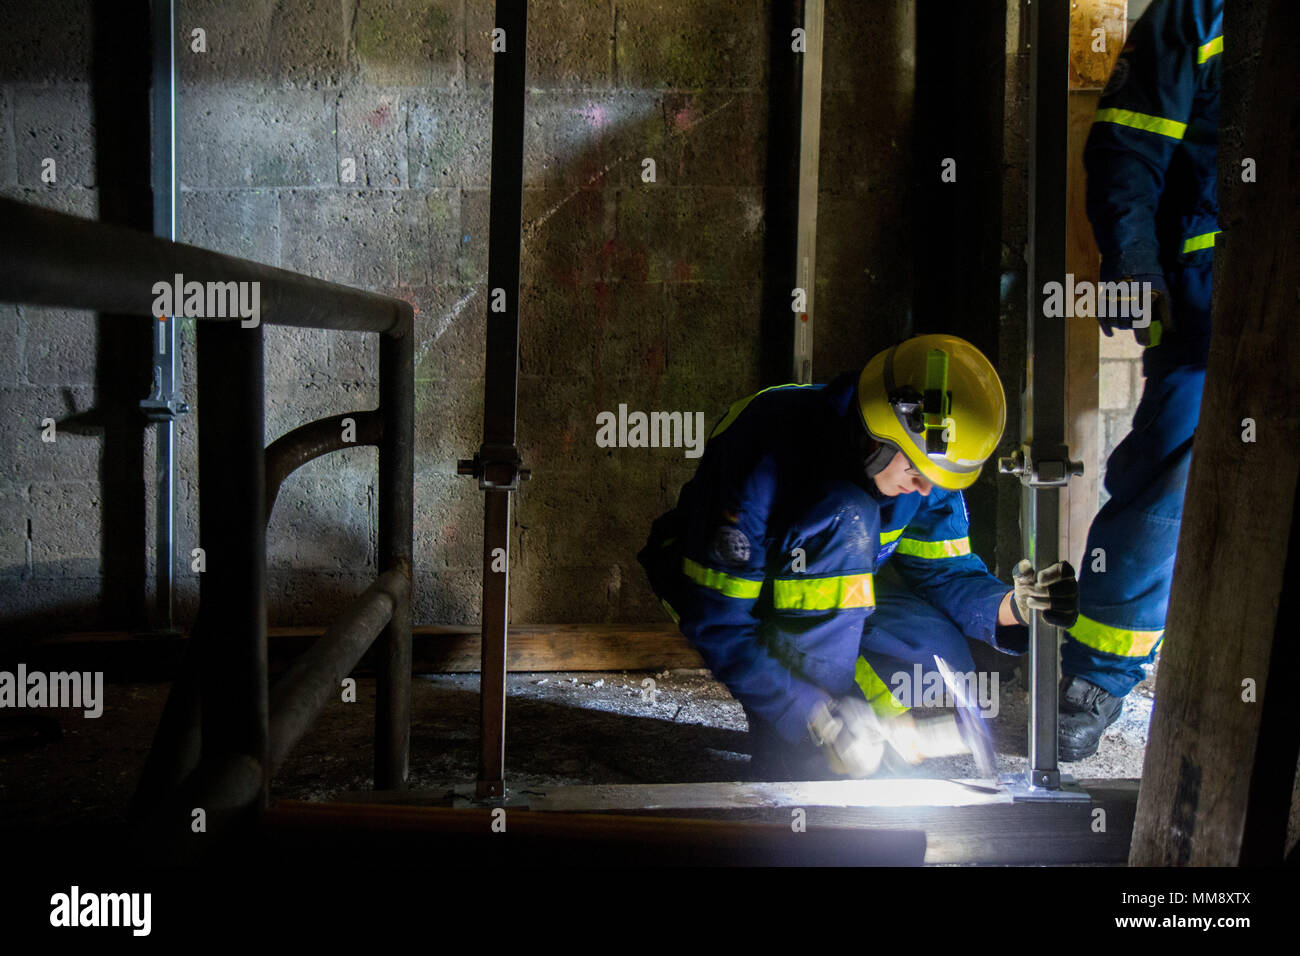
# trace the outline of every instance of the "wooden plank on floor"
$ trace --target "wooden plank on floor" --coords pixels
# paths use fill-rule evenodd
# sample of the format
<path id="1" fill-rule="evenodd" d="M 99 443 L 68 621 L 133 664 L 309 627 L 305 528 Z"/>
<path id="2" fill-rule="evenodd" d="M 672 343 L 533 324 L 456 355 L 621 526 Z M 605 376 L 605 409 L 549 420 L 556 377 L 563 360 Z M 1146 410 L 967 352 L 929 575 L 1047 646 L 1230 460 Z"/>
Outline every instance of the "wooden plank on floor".
<path id="1" fill-rule="evenodd" d="M 656 670 L 704 668 L 703 660 L 672 623 L 656 624 L 567 624 L 511 626 L 509 635 L 507 669 L 520 672 Z M 185 639 L 161 639 L 122 632 L 91 632 L 60 635 L 35 645 L 30 658 L 56 670 L 64 660 L 78 669 L 104 670 L 111 680 L 113 669 L 135 671 L 152 666 L 162 671 L 179 660 Z M 416 673 L 477 673 L 480 665 L 480 640 L 477 628 L 435 625 L 414 627 L 413 665 Z M 302 652 L 325 631 L 323 627 L 269 628 L 268 642 L 272 671 L 279 669 Z M 374 672 L 369 652 L 354 673 L 360 676 Z"/>
<path id="2" fill-rule="evenodd" d="M 512 809 L 569 815 L 590 813 L 714 819 L 792 825 L 795 810 L 803 810 L 809 833 L 817 829 L 926 832 L 926 864 L 1122 864 L 1127 862 L 1139 781 L 1090 779 L 1077 782 L 1091 800 L 1077 803 L 1015 803 L 1008 793 L 980 794 L 953 781 L 907 778 L 858 781 L 818 781 L 779 783 L 712 783 L 568 786 L 510 792 Z M 446 806 L 457 799 L 446 788 L 429 791 L 345 794 L 339 798 L 345 802 Z"/>

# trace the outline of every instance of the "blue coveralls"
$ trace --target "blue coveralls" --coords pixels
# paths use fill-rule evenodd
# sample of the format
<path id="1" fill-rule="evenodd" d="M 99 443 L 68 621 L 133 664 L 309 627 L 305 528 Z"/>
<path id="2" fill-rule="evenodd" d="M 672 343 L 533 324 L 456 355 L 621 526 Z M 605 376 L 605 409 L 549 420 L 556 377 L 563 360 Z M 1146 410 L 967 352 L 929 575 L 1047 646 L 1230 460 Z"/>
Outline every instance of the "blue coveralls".
<path id="1" fill-rule="evenodd" d="M 1140 664 L 1152 661 L 1162 640 L 1194 431 L 1198 420 L 1210 334 L 1212 254 L 1217 227 L 1216 171 L 1223 0 L 1156 0 L 1135 25 L 1106 86 L 1085 149 L 1088 215 L 1102 255 L 1101 278 L 1106 282 L 1129 276 L 1167 291 L 1173 328 L 1153 324 L 1143 362 L 1146 384 L 1129 433 L 1108 459 L 1104 485 L 1111 496 L 1090 527 L 1080 578 L 1080 617 L 1062 644 L 1062 669 L 1122 698 L 1144 677 Z"/>
<path id="2" fill-rule="evenodd" d="M 856 406 L 856 373 L 845 374 L 828 385 L 778 385 L 735 403 L 711 433 L 695 476 L 683 487 L 677 506 L 655 521 L 647 545 L 638 556 L 656 592 L 713 673 L 743 705 L 755 735 L 789 746 L 808 741 L 807 718 L 817 702 L 859 690 L 880 713 L 905 710 L 891 695 L 893 673 L 934 672 L 932 654 L 941 654 L 957 671 L 970 672 L 974 667 L 963 633 L 1013 651 L 1023 651 L 1027 630 L 997 627 L 998 607 L 1010 588 L 990 574 L 979 557 L 970 553 L 967 514 L 961 493 L 936 490 L 924 497 L 915 493 L 891 499 L 878 494 L 852 451 L 862 427 Z M 877 590 L 877 573 L 888 560 L 899 570 L 896 581 Z"/>

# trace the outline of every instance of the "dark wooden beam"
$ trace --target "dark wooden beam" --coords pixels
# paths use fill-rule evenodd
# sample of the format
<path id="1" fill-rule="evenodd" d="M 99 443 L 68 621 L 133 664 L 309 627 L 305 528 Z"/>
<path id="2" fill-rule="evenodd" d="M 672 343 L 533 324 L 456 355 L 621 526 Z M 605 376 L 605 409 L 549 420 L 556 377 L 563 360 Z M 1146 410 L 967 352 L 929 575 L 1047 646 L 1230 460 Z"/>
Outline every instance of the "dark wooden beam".
<path id="1" fill-rule="evenodd" d="M 1250 115 L 1241 134 L 1225 128 L 1220 149 L 1221 233 L 1215 251 L 1214 327 L 1201 415 L 1193 452 L 1160 673 L 1130 859 L 1134 865 L 1231 865 L 1281 861 L 1300 738 L 1300 695 L 1296 695 L 1295 586 L 1300 560 L 1296 523 L 1296 493 L 1300 464 L 1300 344 L 1293 325 L 1300 277 L 1300 182 L 1300 66 L 1290 42 L 1300 31 L 1300 6 L 1289 0 L 1236 0 L 1225 13 L 1222 110 L 1225 127 Z M 1257 182 L 1242 182 L 1242 160 L 1255 160 Z M 1242 440 L 1247 418 L 1254 422 L 1254 441 Z"/>
<path id="2" fill-rule="evenodd" d="M 578 624 L 512 626 L 509 630 L 507 670 L 521 672 L 654 670 L 705 667 L 703 660 L 673 624 L 586 625 Z M 186 642 L 184 638 L 166 639 L 124 632 L 97 632 L 60 635 L 32 646 L 27 658 L 34 668 L 37 661 L 47 669 L 104 670 L 108 679 L 167 679 L 181 659 Z M 413 666 L 416 673 L 472 673 L 480 670 L 480 638 L 477 628 L 452 626 L 419 626 L 414 628 Z M 322 627 L 270 628 L 268 637 L 271 672 L 279 672 L 325 631 Z M 372 653 L 367 652 L 353 675 L 373 675 Z"/>

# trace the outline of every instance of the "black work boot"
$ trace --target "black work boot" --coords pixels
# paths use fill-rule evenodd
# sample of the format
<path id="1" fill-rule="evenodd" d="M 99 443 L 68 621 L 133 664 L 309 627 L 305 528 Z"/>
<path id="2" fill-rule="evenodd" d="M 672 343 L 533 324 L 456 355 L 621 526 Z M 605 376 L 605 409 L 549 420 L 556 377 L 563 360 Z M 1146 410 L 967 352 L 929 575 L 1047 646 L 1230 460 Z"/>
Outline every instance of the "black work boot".
<path id="1" fill-rule="evenodd" d="M 1060 684 L 1058 749 L 1060 762 L 1072 762 L 1081 760 L 1096 754 L 1102 733 L 1120 717 L 1124 698 L 1116 697 L 1081 677 L 1065 675 Z"/>

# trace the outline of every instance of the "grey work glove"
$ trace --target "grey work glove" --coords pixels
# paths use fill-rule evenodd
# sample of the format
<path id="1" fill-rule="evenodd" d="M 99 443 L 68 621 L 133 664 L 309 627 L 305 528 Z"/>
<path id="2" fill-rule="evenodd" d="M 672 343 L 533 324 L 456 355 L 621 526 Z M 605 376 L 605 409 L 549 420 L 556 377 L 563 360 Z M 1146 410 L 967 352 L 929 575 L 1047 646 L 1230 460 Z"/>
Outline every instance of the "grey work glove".
<path id="1" fill-rule="evenodd" d="M 1021 560 L 1013 571 L 1014 583 L 1012 609 L 1020 624 L 1028 624 L 1033 610 L 1042 611 L 1045 623 L 1066 629 L 1076 623 L 1079 612 L 1079 591 L 1074 569 L 1068 562 L 1060 562 L 1036 573 L 1028 560 Z"/>
<path id="2" fill-rule="evenodd" d="M 834 772 L 858 779 L 870 776 L 878 771 L 885 753 L 886 735 L 880 720 L 866 701 L 850 696 L 817 704 L 808 716 L 808 726 L 814 741 L 826 751 L 829 768 Z"/>

